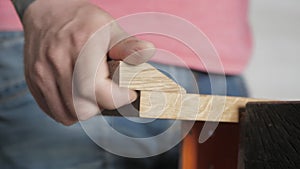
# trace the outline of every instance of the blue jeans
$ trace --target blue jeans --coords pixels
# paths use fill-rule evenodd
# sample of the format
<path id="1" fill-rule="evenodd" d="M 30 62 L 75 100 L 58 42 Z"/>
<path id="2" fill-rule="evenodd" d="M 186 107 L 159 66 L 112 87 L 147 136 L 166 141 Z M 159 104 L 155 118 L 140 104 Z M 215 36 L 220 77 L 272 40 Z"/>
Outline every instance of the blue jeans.
<path id="1" fill-rule="evenodd" d="M 29 92 L 24 79 L 23 72 L 23 58 L 22 54 L 23 48 L 23 33 L 19 32 L 0 32 L 0 169 L 7 169 L 15 168 L 22 169 L 61 169 L 65 168 L 70 169 L 96 169 L 128 168 L 132 169 L 137 168 L 176 168 L 178 161 L 178 146 L 167 152 L 161 155 L 147 158 L 137 159 L 121 157 L 108 152 L 99 147 L 88 137 L 79 124 L 77 124 L 67 127 L 57 123 L 40 110 Z M 192 72 L 193 76 L 200 87 L 195 86 L 187 76 L 187 69 L 157 64 L 153 65 L 171 74 L 173 78 L 190 92 L 195 92 L 198 90 L 202 93 L 211 94 L 210 83 L 210 79 L 214 78 L 213 82 L 217 82 L 221 75 L 211 74 L 209 79 L 208 74 L 197 71 Z M 167 120 L 157 120 L 150 124 L 135 124 L 123 118 L 117 118 L 111 117 L 108 119 L 123 125 L 114 126 L 129 135 L 133 133 L 139 137 L 146 137 L 150 134 L 156 134 L 163 130 L 171 122 Z M 246 96 L 247 94 L 243 79 L 239 76 L 226 76 L 227 90 L 228 95 Z"/>

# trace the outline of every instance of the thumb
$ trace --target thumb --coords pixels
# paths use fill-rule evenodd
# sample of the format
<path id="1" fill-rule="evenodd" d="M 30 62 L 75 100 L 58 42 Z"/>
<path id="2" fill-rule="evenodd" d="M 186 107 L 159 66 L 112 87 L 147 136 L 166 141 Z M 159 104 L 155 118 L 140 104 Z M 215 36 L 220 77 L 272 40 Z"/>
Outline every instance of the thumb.
<path id="1" fill-rule="evenodd" d="M 116 60 L 122 60 L 127 63 L 131 64 L 136 65 L 146 62 L 155 54 L 155 49 L 154 45 L 150 42 L 138 39 L 139 38 L 133 37 L 129 37 L 119 42 L 110 49 L 108 54 L 111 59 Z"/>
<path id="2" fill-rule="evenodd" d="M 118 108 L 125 105 L 129 104 L 137 99 L 137 93 L 134 91 L 127 88 L 122 88 L 120 87 L 109 78 L 108 67 L 107 63 L 103 63 L 99 68 L 97 72 L 95 83 L 96 89 L 95 87 L 95 92 L 98 105 L 101 109 L 106 109 L 110 110 Z M 114 75 L 112 75 L 112 78 L 114 78 Z"/>

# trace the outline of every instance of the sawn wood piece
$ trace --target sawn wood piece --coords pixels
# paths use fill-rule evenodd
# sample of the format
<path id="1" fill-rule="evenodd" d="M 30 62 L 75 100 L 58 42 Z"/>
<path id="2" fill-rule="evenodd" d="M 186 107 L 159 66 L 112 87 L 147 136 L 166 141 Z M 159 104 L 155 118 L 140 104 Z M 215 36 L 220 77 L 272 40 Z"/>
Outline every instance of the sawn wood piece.
<path id="1" fill-rule="evenodd" d="M 110 72 L 111 78 L 122 87 L 128 88 L 133 90 L 144 91 L 154 91 L 169 92 L 182 93 L 186 93 L 185 89 L 183 88 L 151 65 L 147 63 L 145 63 L 138 65 L 130 65 L 120 61 L 111 61 L 109 62 Z"/>
<path id="2" fill-rule="evenodd" d="M 222 96 L 210 95 L 188 94 L 175 93 L 159 92 L 141 91 L 140 104 L 140 117 L 147 118 L 172 119 L 188 120 L 203 121 L 211 121 L 230 122 L 237 123 L 239 120 L 239 109 L 245 107 L 246 103 L 253 101 L 261 101 L 263 100 L 249 98 L 237 97 Z"/>
<path id="3" fill-rule="evenodd" d="M 131 65 L 118 61 L 110 61 L 109 64 L 111 78 L 121 87 L 125 87 L 134 90 L 140 91 L 140 98 L 136 101 L 135 106 L 136 110 L 134 112 L 132 105 L 125 106 L 121 108 L 122 113 L 111 111 L 105 111 L 101 114 L 108 115 L 119 115 L 132 116 L 146 118 L 171 119 L 206 121 L 216 121 L 237 123 L 239 120 L 239 109 L 245 107 L 246 103 L 250 101 L 264 101 L 259 99 L 210 95 L 186 94 L 186 90 L 148 63 L 144 63 L 139 65 Z M 138 102 L 140 106 L 136 106 Z"/>

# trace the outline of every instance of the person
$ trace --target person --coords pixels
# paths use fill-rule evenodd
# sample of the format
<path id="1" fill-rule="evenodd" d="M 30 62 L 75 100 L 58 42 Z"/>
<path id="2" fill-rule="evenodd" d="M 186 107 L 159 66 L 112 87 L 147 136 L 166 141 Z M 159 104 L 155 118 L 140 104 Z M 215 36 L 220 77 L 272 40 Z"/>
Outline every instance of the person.
<path id="1" fill-rule="evenodd" d="M 247 92 L 244 82 L 240 75 L 248 62 L 251 52 L 251 36 L 247 19 L 247 0 L 235 0 L 230 3 L 224 0 L 217 2 L 206 0 L 197 1 L 193 0 L 168 2 L 155 0 L 145 2 L 138 0 L 115 1 L 57 0 L 12 0 L 13 4 L 20 18 L 20 23 L 9 0 L 2 0 L 0 4 L 1 8 L 0 13 L 0 120 L 0 168 L 144 168 L 175 168 L 178 164 L 178 146 L 167 152 L 157 156 L 138 159 L 132 159 L 115 155 L 104 150 L 92 141 L 77 122 L 91 118 L 96 115 L 95 106 L 104 109 L 113 109 L 134 101 L 137 97 L 136 92 L 117 87 L 108 77 L 106 62 L 102 63 L 97 72 L 96 91 L 97 105 L 90 104 L 88 100 L 82 94 L 83 111 L 75 112 L 72 99 L 72 76 L 76 60 L 84 44 L 94 32 L 116 18 L 138 12 L 163 12 L 177 15 L 190 21 L 202 30 L 210 39 L 219 53 L 226 75 L 227 95 L 246 96 Z M 155 47 L 168 49 L 177 54 L 191 68 L 199 86 L 200 93 L 211 94 L 211 78 L 218 80 L 224 72 L 215 72 L 201 64 L 194 54 L 180 47 L 178 42 L 166 40 L 149 42 L 132 36 L 125 39 L 110 48 L 109 44 L 113 42 L 120 37 L 128 35 L 116 23 L 108 29 L 107 38 L 100 42 L 106 44 L 100 48 L 111 60 L 122 60 L 131 64 L 138 64 L 148 61 L 155 52 L 141 52 Z M 154 57 L 152 64 L 159 68 L 170 71 L 189 92 L 195 92 L 186 75 L 189 70 L 161 57 Z M 139 137 L 147 137 L 147 133 L 156 133 L 162 129 L 156 126 L 166 126 L 166 121 L 160 121 L 147 125 L 139 125 L 138 128 L 122 118 L 113 118 L 128 135 L 134 132 L 140 133 Z M 118 105 L 115 105 L 112 98 L 115 93 L 121 101 Z M 114 93 L 110 90 L 109 86 L 113 86 Z M 84 77 L 84 72 L 79 72 L 80 75 Z M 125 59 L 130 55 L 132 59 Z"/>

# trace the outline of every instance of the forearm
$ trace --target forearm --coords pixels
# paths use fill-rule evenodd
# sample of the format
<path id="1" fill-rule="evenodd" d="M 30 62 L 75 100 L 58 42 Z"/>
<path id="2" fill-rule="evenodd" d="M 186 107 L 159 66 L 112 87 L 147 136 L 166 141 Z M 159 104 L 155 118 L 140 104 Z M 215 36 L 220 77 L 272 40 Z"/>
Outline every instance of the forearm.
<path id="1" fill-rule="evenodd" d="M 29 5 L 35 1 L 36 0 L 12 0 L 12 4 L 13 3 L 16 10 L 21 20 L 23 19 L 24 12 L 25 12 Z"/>

